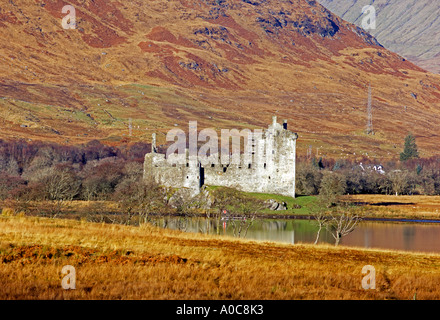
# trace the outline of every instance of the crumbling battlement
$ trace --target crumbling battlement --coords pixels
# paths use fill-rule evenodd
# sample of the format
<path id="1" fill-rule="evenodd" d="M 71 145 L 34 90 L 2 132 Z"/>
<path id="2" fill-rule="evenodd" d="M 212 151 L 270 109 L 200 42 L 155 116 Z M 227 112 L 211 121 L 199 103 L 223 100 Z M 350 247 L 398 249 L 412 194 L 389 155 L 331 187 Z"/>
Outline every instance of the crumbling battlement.
<path id="1" fill-rule="evenodd" d="M 183 161 L 176 164 L 169 163 L 163 154 L 156 153 L 155 136 L 153 134 L 152 152 L 145 155 L 144 170 L 144 179 L 153 179 L 158 183 L 167 187 L 182 188 L 190 188 L 195 196 L 203 185 L 222 186 L 235 188 L 241 191 L 278 194 L 295 197 L 295 163 L 297 134 L 288 130 L 286 120 L 282 125 L 277 122 L 274 116 L 272 123 L 260 136 L 254 134 L 252 139 L 251 158 L 240 155 L 240 161 L 237 165 L 231 161 L 225 164 L 212 162 L 202 165 L 196 156 L 189 156 L 188 151 L 183 156 Z"/>

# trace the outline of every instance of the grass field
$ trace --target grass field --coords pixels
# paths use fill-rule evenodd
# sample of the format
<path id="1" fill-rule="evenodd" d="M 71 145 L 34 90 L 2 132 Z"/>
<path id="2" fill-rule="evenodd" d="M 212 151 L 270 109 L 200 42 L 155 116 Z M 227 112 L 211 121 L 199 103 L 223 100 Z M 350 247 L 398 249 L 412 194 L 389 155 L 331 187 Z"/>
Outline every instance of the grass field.
<path id="1" fill-rule="evenodd" d="M 360 210 L 365 217 L 372 218 L 417 219 L 440 219 L 440 196 L 427 196 L 421 195 L 403 196 L 367 194 L 361 195 L 346 195 L 339 197 L 342 202 L 350 202 L 358 205 Z M 279 195 L 260 193 L 247 193 L 251 196 L 261 200 L 273 199 L 279 202 L 286 202 L 288 210 L 282 211 L 272 211 L 267 208 L 260 213 L 275 215 L 309 215 L 313 214 L 312 208 L 318 199 L 317 196 L 304 196 L 300 195 L 295 198 Z"/>
<path id="2" fill-rule="evenodd" d="M 367 216 L 373 218 L 388 218 L 423 219 L 440 219 L 440 196 L 421 196 L 423 195 L 405 196 L 379 195 L 355 195 L 351 196 L 345 196 L 341 198 L 362 205 L 362 209 Z"/>
<path id="3" fill-rule="evenodd" d="M 269 209 L 264 210 L 263 213 L 268 214 L 286 214 L 305 215 L 310 214 L 310 207 L 316 200 L 316 196 L 301 196 L 294 198 L 287 196 L 278 195 L 261 193 L 250 193 L 250 195 L 258 199 L 262 200 L 266 200 L 273 199 L 280 203 L 285 202 L 287 206 L 287 210 L 283 211 L 272 211 Z M 298 206 L 297 208 L 294 206 Z"/>
<path id="4" fill-rule="evenodd" d="M 137 227 L 61 219 L 11 216 L 0 216 L 0 299 L 330 299 L 412 299 L 417 292 L 417 299 L 440 299 L 440 255 L 371 250 L 341 247 L 263 243 L 160 229 L 147 225 Z M 64 265 L 73 265 L 76 269 L 76 290 L 64 290 L 61 286 L 62 275 L 61 270 Z M 361 288 L 362 268 L 366 265 L 373 265 L 376 270 L 376 290 L 365 290 Z"/>

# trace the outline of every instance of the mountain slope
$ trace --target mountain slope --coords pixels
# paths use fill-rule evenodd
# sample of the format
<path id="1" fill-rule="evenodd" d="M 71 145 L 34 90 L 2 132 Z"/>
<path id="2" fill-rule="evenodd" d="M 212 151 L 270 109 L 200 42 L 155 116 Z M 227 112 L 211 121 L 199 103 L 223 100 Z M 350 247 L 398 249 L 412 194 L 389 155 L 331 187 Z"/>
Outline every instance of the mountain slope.
<path id="1" fill-rule="evenodd" d="M 375 36 L 385 47 L 405 57 L 419 66 L 433 72 L 440 73 L 440 18 L 440 7 L 436 1 L 424 0 L 377 0 L 373 1 L 367 0 L 319 0 L 320 3 L 346 20 L 360 26 L 362 22 L 363 17 L 361 13 L 363 6 L 372 4 L 375 7 L 377 16 L 376 24 L 376 30 L 370 30 L 371 34 Z"/>
<path id="2" fill-rule="evenodd" d="M 404 137 L 410 129 L 416 136 L 423 155 L 433 154 L 439 138 L 440 76 L 428 73 L 380 45 L 371 35 L 343 20 L 312 0 L 199 0 L 195 1 L 181 0 L 123 1 L 107 0 L 12 0 L 0 6 L 0 123 L 0 135 L 5 138 L 49 139 L 60 142 L 75 143 L 97 138 L 112 143 L 128 140 L 150 140 L 151 132 L 160 132 L 159 143 L 164 143 L 166 131 L 177 126 L 186 130 L 189 120 L 198 120 L 199 130 L 207 127 L 222 128 L 266 127 L 273 114 L 289 120 L 289 128 L 299 133 L 299 155 L 312 145 L 314 154 L 342 157 L 363 155 L 389 157 L 398 155 Z M 375 136 L 365 136 L 367 88 L 370 83 L 373 89 Z M 77 30 L 65 30 L 61 28 L 62 6 L 70 4 L 76 8 Z M 128 124 L 132 123 L 132 136 L 129 136 Z"/>

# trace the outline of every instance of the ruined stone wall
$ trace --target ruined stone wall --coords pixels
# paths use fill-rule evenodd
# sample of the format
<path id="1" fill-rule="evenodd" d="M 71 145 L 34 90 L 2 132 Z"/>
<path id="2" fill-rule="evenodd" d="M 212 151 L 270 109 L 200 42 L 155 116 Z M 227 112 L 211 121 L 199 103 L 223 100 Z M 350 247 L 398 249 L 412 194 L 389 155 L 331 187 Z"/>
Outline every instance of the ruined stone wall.
<path id="1" fill-rule="evenodd" d="M 161 185 L 176 188 L 188 188 L 192 190 L 193 195 L 199 194 L 200 172 L 199 166 L 196 161 L 192 160 L 183 165 L 170 165 L 166 160 L 164 154 L 153 153 L 149 153 L 145 155 L 144 168 L 144 180 L 151 180 L 151 179 Z"/>
<path id="2" fill-rule="evenodd" d="M 233 187 L 241 191 L 278 194 L 295 197 L 295 171 L 296 143 L 297 135 L 277 123 L 275 118 L 273 123 L 265 132 L 261 140 L 257 140 L 253 149 L 253 158 L 250 164 L 242 161 L 240 165 L 209 165 L 205 167 L 205 184 L 218 186 Z"/>
<path id="3" fill-rule="evenodd" d="M 245 162 L 242 155 L 240 164 L 231 164 L 227 165 L 217 164 L 208 164 L 203 167 L 203 174 L 196 159 L 187 159 L 186 164 L 170 165 L 163 154 L 150 153 L 145 156 L 144 173 L 145 178 L 152 178 L 160 184 L 171 187 L 180 188 L 190 188 L 195 195 L 199 192 L 200 180 L 204 177 L 203 181 L 205 185 L 222 186 L 235 188 L 247 192 L 271 193 L 295 197 L 295 163 L 297 134 L 290 131 L 285 127 L 277 123 L 275 116 L 272 123 L 264 133 L 261 138 L 254 141 L 252 149 L 252 160 Z"/>

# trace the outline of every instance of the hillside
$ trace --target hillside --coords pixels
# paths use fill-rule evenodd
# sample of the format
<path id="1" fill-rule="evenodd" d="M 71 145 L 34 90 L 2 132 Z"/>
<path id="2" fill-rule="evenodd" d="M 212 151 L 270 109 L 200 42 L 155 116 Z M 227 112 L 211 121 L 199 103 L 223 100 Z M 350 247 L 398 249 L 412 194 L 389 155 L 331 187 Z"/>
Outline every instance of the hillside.
<path id="1" fill-rule="evenodd" d="M 419 66 L 432 72 L 440 73 L 440 21 L 438 17 L 440 14 L 440 8 L 437 2 L 426 0 L 378 0 L 374 1 L 366 0 L 319 0 L 320 3 L 346 20 L 360 26 L 363 18 L 361 13 L 363 6 L 373 4 L 377 12 L 376 29 L 370 31 L 378 40 L 382 44 L 387 48 L 405 57 Z"/>
<path id="2" fill-rule="evenodd" d="M 369 34 L 333 14 L 313 0 L 200 0 L 196 1 L 178 0 L 131 1 L 99 0 L 12 0 L 0 6 L 0 124 L 0 137 L 56 141 L 62 143 L 76 143 L 97 139 L 113 144 L 134 140 L 150 141 L 152 131 L 163 133 L 174 127 L 186 129 L 190 120 L 197 120 L 199 129 L 208 127 L 223 128 L 266 127 L 273 114 L 289 120 L 289 128 L 299 133 L 298 153 L 304 155 L 309 145 L 313 146 L 313 154 L 337 157 L 356 157 L 360 155 L 394 157 L 401 151 L 404 137 L 409 130 L 415 133 L 422 157 L 437 152 L 440 130 L 440 76 L 428 73 L 400 56 L 384 48 Z M 367 88 L 370 82 L 373 89 L 374 136 L 365 136 Z M 65 30 L 61 27 L 62 7 L 69 3 L 76 8 L 77 29 Z M 164 143 L 165 135 L 159 134 L 159 143 Z M 132 121 L 132 137 L 127 128 Z"/>

